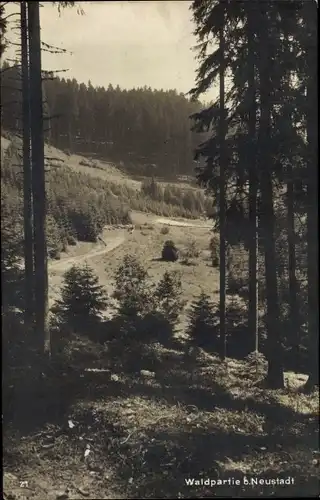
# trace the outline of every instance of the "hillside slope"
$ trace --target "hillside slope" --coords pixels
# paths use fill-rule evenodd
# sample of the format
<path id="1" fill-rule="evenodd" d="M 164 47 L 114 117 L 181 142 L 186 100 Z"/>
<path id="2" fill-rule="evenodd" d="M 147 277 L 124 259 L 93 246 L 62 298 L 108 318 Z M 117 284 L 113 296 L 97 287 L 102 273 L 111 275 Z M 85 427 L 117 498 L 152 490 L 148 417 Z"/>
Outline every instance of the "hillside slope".
<path id="1" fill-rule="evenodd" d="M 149 179 L 135 180 L 126 175 L 115 165 L 77 155 L 70 155 L 49 145 L 45 145 L 45 165 L 47 173 L 48 224 L 49 255 L 57 258 L 65 248 L 76 240 L 83 241 L 96 241 L 104 225 L 125 224 L 130 222 L 130 210 L 153 213 L 160 216 L 170 217 L 199 218 L 213 203 L 205 197 L 202 191 L 186 185 L 174 185 L 167 183 L 160 183 Z M 22 215 L 22 196 L 21 155 L 22 143 L 21 139 L 8 133 L 4 133 L 1 139 L 2 160 L 1 165 L 1 176 L 4 205 L 12 203 L 18 204 L 16 211 Z"/>
<path id="2" fill-rule="evenodd" d="M 102 179 L 112 183 L 124 184 L 129 187 L 140 190 L 142 182 L 145 177 L 139 175 L 139 180 L 128 175 L 121 166 L 98 158 L 94 158 L 89 155 L 69 154 L 51 145 L 46 143 L 45 148 L 46 163 L 48 167 L 59 167 L 64 166 L 82 174 L 87 174 L 93 177 Z M 161 180 L 156 180 L 162 187 L 174 185 L 184 190 L 189 190 L 199 192 L 201 190 L 194 185 L 194 178 L 186 176 L 177 176 L 177 180 L 168 182 Z M 1 148 L 3 156 L 13 140 L 18 144 L 21 144 L 21 140 L 16 136 L 10 133 L 2 132 L 1 139 Z"/>

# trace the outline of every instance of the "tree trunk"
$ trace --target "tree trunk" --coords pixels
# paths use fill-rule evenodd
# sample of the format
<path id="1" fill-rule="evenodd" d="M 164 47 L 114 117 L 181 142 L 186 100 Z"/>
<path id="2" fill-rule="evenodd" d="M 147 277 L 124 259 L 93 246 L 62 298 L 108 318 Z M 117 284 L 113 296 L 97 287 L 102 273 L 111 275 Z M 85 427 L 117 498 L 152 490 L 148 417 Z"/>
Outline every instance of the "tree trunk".
<path id="1" fill-rule="evenodd" d="M 33 253 L 33 223 L 32 200 L 32 181 L 30 139 L 30 102 L 29 79 L 28 37 L 27 18 L 27 9 L 26 2 L 22 1 L 20 5 L 21 21 L 21 43 L 22 77 L 22 88 L 23 96 L 22 103 L 23 125 L 23 178 L 24 200 L 24 250 L 25 272 L 25 324 L 26 332 L 31 332 L 33 327 L 34 313 Z"/>
<path id="2" fill-rule="evenodd" d="M 46 203 L 44 158 L 44 137 L 43 114 L 42 87 L 41 62 L 40 22 L 39 17 L 39 2 L 28 2 L 29 40 L 30 68 L 31 110 L 31 131 L 32 153 L 32 176 L 34 223 L 34 246 L 35 268 L 35 299 L 36 309 L 35 314 L 37 342 L 39 342 L 39 351 L 47 356 L 50 355 L 50 334 L 48 320 L 48 277 L 47 260 L 46 237 L 46 214 L 47 210 Z"/>
<path id="3" fill-rule="evenodd" d="M 292 355 L 295 361 L 295 365 L 297 372 L 299 367 L 300 357 L 300 330 L 301 324 L 298 301 L 298 283 L 296 275 L 296 262 L 295 239 L 294 203 L 294 193 L 293 170 L 291 162 L 289 161 L 287 175 L 288 175 L 287 186 L 287 214 L 288 236 L 288 255 L 289 277 L 289 294 L 290 326 L 292 342 Z"/>
<path id="4" fill-rule="evenodd" d="M 225 120 L 226 118 L 225 107 L 225 42 L 224 38 L 225 16 L 224 6 L 221 2 L 221 18 L 219 47 L 220 51 L 220 71 L 219 75 L 220 83 L 220 108 L 219 131 L 220 163 L 220 184 L 219 188 L 220 194 L 219 206 L 220 230 L 220 356 L 223 361 L 226 357 L 226 275 L 226 193 L 225 178 L 226 156 L 225 144 L 226 130 L 226 125 Z"/>
<path id="5" fill-rule="evenodd" d="M 257 25 L 259 34 L 259 56 L 258 61 L 260 81 L 260 122 L 258 138 L 258 154 L 261 192 L 261 216 L 265 262 L 267 314 L 266 320 L 267 326 L 267 350 L 268 366 L 267 383 L 269 387 L 275 389 L 284 387 L 283 367 L 282 363 L 283 357 L 280 333 L 277 275 L 275 241 L 275 220 L 272 178 L 272 157 L 270 153 L 271 145 L 270 139 L 272 90 L 271 77 L 272 48 L 269 39 L 268 5 L 262 1 L 259 5 L 259 17 Z"/>
<path id="6" fill-rule="evenodd" d="M 249 2 L 248 7 L 248 24 L 247 28 L 248 46 L 248 83 L 250 98 L 248 133 L 249 137 L 248 154 L 249 182 L 249 307 L 248 322 L 249 332 L 252 342 L 253 350 L 257 352 L 259 348 L 258 315 L 258 291 L 257 268 L 257 233 L 258 229 L 257 216 L 257 202 L 258 184 L 256 154 L 256 125 L 257 119 L 256 90 L 255 68 L 256 52 L 256 48 L 254 40 L 255 26 L 255 13 L 254 2 Z"/>
<path id="7" fill-rule="evenodd" d="M 308 153 L 308 177 L 307 186 L 308 196 L 307 219 L 308 267 L 307 271 L 308 279 L 308 328 L 309 350 L 309 378 L 306 385 L 306 389 L 312 389 L 315 385 L 319 385 L 319 313 L 318 272 L 318 71 L 317 64 L 318 60 L 317 55 L 317 3 L 309 1 L 304 4 L 305 17 L 307 29 L 308 43 L 306 47 L 307 67 L 307 131 Z"/>

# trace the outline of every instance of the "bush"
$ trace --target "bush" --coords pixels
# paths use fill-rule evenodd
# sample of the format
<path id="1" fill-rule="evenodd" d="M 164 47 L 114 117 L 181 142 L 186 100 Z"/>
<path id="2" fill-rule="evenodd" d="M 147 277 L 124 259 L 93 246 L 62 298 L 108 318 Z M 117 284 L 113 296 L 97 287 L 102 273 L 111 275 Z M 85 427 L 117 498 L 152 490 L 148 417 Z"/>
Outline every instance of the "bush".
<path id="1" fill-rule="evenodd" d="M 169 233 L 169 227 L 167 226 L 163 226 L 161 229 L 161 234 L 165 235 Z"/>
<path id="2" fill-rule="evenodd" d="M 59 250 L 60 249 L 55 248 L 48 251 L 48 256 L 50 259 L 59 260 L 61 259 L 61 254 Z"/>
<path id="3" fill-rule="evenodd" d="M 77 245 L 77 241 L 75 237 L 72 235 L 67 235 L 67 244 L 71 246 L 75 246 Z"/>
<path id="4" fill-rule="evenodd" d="M 195 240 L 189 240 L 187 244 L 186 251 L 186 256 L 189 258 L 198 258 L 200 254 L 199 250 L 197 249 L 196 242 Z"/>
<path id="5" fill-rule="evenodd" d="M 87 160 L 81 160 L 79 163 L 79 165 L 84 166 L 90 167 L 92 166 L 91 162 L 90 162 Z"/>
<path id="6" fill-rule="evenodd" d="M 152 371 L 157 371 L 161 365 L 161 360 L 156 348 L 157 344 L 153 343 L 147 344 L 143 344 L 135 339 L 131 338 L 130 341 L 124 344 L 121 340 L 117 339 L 114 340 L 108 344 L 108 356 L 111 362 L 111 366 L 113 370 L 118 370 L 123 372 L 139 374 L 141 369 Z"/>
<path id="7" fill-rule="evenodd" d="M 91 268 L 87 264 L 83 267 L 74 266 L 64 274 L 63 284 L 61 292 L 61 299 L 57 300 L 52 309 L 54 316 L 54 323 L 61 329 L 67 327 L 69 331 L 75 330 L 79 333 L 86 333 L 88 337 L 93 335 L 96 336 L 96 326 L 100 322 L 102 313 L 106 308 L 108 304 L 107 296 L 104 289 L 99 283 L 98 277 L 94 274 Z"/>
<path id="8" fill-rule="evenodd" d="M 255 372 L 256 372 L 256 374 L 261 376 L 265 375 L 267 368 L 267 361 L 265 357 L 262 353 L 257 351 L 252 351 L 254 352 L 249 353 L 247 357 L 245 358 L 248 363 L 250 373 Z"/>
<path id="9" fill-rule="evenodd" d="M 209 249 L 211 253 L 211 259 L 213 268 L 214 267 L 219 267 L 220 263 L 220 258 L 219 251 L 220 245 L 219 238 L 215 235 L 213 235 L 210 240 Z"/>
<path id="10" fill-rule="evenodd" d="M 67 372 L 74 369 L 81 370 L 90 366 L 94 366 L 98 367 L 104 364 L 108 359 L 108 355 L 106 347 L 101 345 L 97 342 L 76 334 L 70 334 L 68 339 L 64 338 L 53 344 L 53 354 L 54 354 L 52 366 L 60 373 Z"/>
<path id="11" fill-rule="evenodd" d="M 164 244 L 164 246 L 162 250 L 162 259 L 165 261 L 170 262 L 174 262 L 178 260 L 179 256 L 178 250 L 175 245 L 173 241 L 169 240 L 167 240 Z"/>
<path id="12" fill-rule="evenodd" d="M 158 342 L 163 345 L 170 343 L 173 337 L 173 330 L 174 324 L 164 315 L 163 308 L 159 307 L 160 310 L 156 310 L 152 311 L 145 316 L 139 332 L 139 337 L 143 336 L 146 341 L 146 345 L 153 342 Z"/>
<path id="13" fill-rule="evenodd" d="M 200 253 L 196 246 L 196 241 L 194 240 L 189 240 L 183 254 L 184 258 L 183 260 L 183 264 L 188 265 L 194 264 L 190 261 L 190 259 L 197 258 L 199 257 Z"/>

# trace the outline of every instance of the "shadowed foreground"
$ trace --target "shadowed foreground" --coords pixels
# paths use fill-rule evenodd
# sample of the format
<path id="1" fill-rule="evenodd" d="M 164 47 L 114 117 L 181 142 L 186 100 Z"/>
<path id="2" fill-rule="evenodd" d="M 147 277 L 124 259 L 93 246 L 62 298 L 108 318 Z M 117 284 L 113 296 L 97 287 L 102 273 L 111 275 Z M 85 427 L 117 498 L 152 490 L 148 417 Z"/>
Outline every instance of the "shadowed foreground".
<path id="1" fill-rule="evenodd" d="M 112 371 L 72 371 L 64 376 L 47 378 L 41 393 L 36 398 L 38 408 L 30 407 L 26 386 L 23 392 L 24 402 L 17 396 L 7 396 L 4 438 L 5 494 L 14 493 L 17 498 L 96 498 L 208 498 L 216 496 L 314 496 L 318 495 L 318 394 L 305 395 L 298 389 L 302 383 L 297 375 L 287 373 L 287 388 L 282 391 L 268 391 L 259 387 L 260 374 L 249 363 L 229 360 L 227 365 L 221 365 L 218 359 L 202 353 L 195 359 L 188 358 L 181 352 L 162 348 L 160 369 L 154 378 L 140 377 Z M 28 488 L 21 488 L 21 481 L 27 481 Z M 276 484 L 267 484 L 270 479 Z"/>

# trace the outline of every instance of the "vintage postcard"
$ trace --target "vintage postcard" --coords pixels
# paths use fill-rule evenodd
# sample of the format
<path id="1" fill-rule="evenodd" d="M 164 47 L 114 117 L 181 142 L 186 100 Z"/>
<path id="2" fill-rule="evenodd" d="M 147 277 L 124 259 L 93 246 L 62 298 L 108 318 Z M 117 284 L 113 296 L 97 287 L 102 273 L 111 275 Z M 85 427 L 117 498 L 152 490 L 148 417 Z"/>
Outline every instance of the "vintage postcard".
<path id="1" fill-rule="evenodd" d="M 1 100 L 1 205 L 3 498 L 27 500 L 302 497 L 319 498 L 318 126 L 318 3 L 314 0 L 220 0 L 120 1 L 87 2 L 0 2 Z"/>

